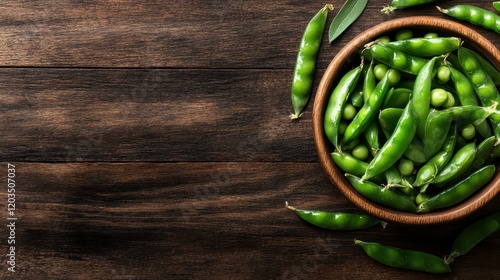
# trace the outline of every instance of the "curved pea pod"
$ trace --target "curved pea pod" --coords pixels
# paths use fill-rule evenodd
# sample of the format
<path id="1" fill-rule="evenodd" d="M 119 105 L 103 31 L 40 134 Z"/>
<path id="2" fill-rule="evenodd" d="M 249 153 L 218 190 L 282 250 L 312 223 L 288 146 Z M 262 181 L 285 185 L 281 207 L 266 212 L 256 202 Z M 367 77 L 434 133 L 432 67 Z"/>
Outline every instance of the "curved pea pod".
<path id="1" fill-rule="evenodd" d="M 479 102 L 473 87 L 469 80 L 462 72 L 458 70 L 454 67 L 447 63 L 448 68 L 450 71 L 450 77 L 454 84 L 456 94 L 459 100 L 461 105 L 465 106 L 470 105 L 479 105 Z M 477 131 L 485 138 L 490 137 L 492 134 L 491 129 L 487 122 L 481 122 L 474 125 Z M 458 57 L 455 58 L 458 60 Z"/>
<path id="2" fill-rule="evenodd" d="M 497 105 L 500 101 L 500 94 L 494 83 L 486 71 L 485 72 L 472 54 L 470 50 L 461 47 L 458 51 L 458 59 L 465 73 L 472 85 L 482 105 L 486 107 L 492 106 L 496 101 Z M 493 127 L 493 130 L 497 140 L 497 144 L 500 143 L 500 114 L 491 114 L 489 119 Z"/>
<path id="3" fill-rule="evenodd" d="M 403 156 L 408 159 L 415 163 L 421 164 L 425 162 L 426 160 L 425 154 L 424 151 L 424 146 L 422 142 L 417 138 L 415 137 L 408 147 L 406 151 L 404 152 Z"/>
<path id="4" fill-rule="evenodd" d="M 450 263 L 457 257 L 462 256 L 466 254 L 470 251 L 478 244 L 483 240 L 500 229 L 500 212 L 496 212 L 485 217 L 471 224 L 467 227 L 458 235 L 453 244 L 450 255 L 446 256 L 445 259 L 446 263 Z"/>
<path id="5" fill-rule="evenodd" d="M 417 128 L 416 133 L 419 138 L 423 139 L 424 137 L 426 121 L 430 111 L 431 87 L 431 81 L 435 74 L 434 68 L 437 57 L 434 57 L 423 65 L 421 69 L 418 73 L 416 78 L 413 90 L 411 111 L 412 110 L 416 117 L 416 122 Z"/>
<path id="6" fill-rule="evenodd" d="M 370 215 L 364 214 L 357 214 L 338 212 L 333 212 L 313 210 L 298 209 L 289 205 L 286 201 L 286 208 L 295 212 L 299 218 L 315 226 L 326 229 L 333 230 L 357 230 L 366 229 L 374 226 L 380 223 L 385 229 L 386 223 Z"/>
<path id="7" fill-rule="evenodd" d="M 429 114 L 426 120 L 425 127 L 425 131 L 423 139 L 424 151 L 424 155 L 426 159 L 429 159 L 439 151 L 444 143 L 449 130 L 450 130 L 453 119 L 452 114 L 445 112 L 441 110 L 432 110 Z"/>
<path id="8" fill-rule="evenodd" d="M 500 85 L 500 71 L 499 71 L 488 61 L 476 52 L 470 50 L 470 54 L 474 57 L 484 71 L 486 71 L 497 86 Z"/>
<path id="9" fill-rule="evenodd" d="M 443 184 L 452 180 L 467 170 L 471 166 L 474 161 L 477 151 L 475 143 L 469 143 L 457 151 L 446 165 L 439 172 L 436 176 L 430 183 L 433 184 L 441 184 L 436 186 L 441 187 Z"/>
<path id="10" fill-rule="evenodd" d="M 404 110 L 400 108 L 387 108 L 382 110 L 381 110 L 379 114 L 379 122 L 382 128 L 387 131 L 392 133 L 396 127 L 399 120 Z"/>
<path id="11" fill-rule="evenodd" d="M 397 69 L 403 72 L 412 74 L 417 75 L 420 70 L 428 61 L 428 59 L 422 58 L 415 56 L 408 55 L 404 53 L 390 48 L 377 43 L 376 43 L 369 47 L 371 55 L 374 59 L 389 66 L 389 67 Z"/>
<path id="12" fill-rule="evenodd" d="M 395 164 L 407 149 L 413 140 L 416 130 L 416 124 L 415 117 L 412 110 L 410 110 L 412 101 L 410 100 L 399 119 L 394 131 L 379 151 L 370 162 L 364 175 L 363 176 L 363 180 L 365 180 L 382 173 Z"/>
<path id="13" fill-rule="evenodd" d="M 435 210 L 452 206 L 465 200 L 489 182 L 495 173 L 495 165 L 487 165 L 476 171 L 463 180 L 437 194 L 420 204 L 417 211 L 419 213 L 427 213 Z"/>
<path id="14" fill-rule="evenodd" d="M 407 196 L 399 192 L 394 191 L 391 189 L 385 189 L 381 186 L 372 182 L 368 181 L 363 181 L 358 177 L 354 175 L 346 173 L 345 175 L 355 190 L 368 199 L 374 202 L 387 207 L 398 210 L 402 211 L 416 213 L 416 206 L 414 202 Z"/>
<path id="15" fill-rule="evenodd" d="M 347 99 L 349 95 L 355 88 L 357 84 L 358 80 L 361 75 L 362 71 L 362 65 L 352 69 L 343 76 L 337 85 L 332 92 L 325 112 L 324 121 L 324 130 L 327 137 L 337 150 L 340 150 L 339 141 L 339 128 L 340 122 L 345 105 Z"/>
<path id="16" fill-rule="evenodd" d="M 476 6 L 463 4 L 459 4 L 446 9 L 440 8 L 442 7 L 437 7 L 440 12 L 452 17 L 456 19 L 462 20 L 484 28 L 492 30 L 500 34 L 500 16 L 490 11 Z"/>
<path id="17" fill-rule="evenodd" d="M 454 51 L 458 49 L 462 43 L 460 38 L 454 37 L 438 37 L 436 38 L 413 38 L 402 40 L 398 40 L 385 43 L 379 43 L 385 46 L 405 53 L 411 55 L 419 57 L 431 57 L 443 55 Z"/>
<path id="18" fill-rule="evenodd" d="M 372 121 L 376 116 L 379 109 L 386 95 L 390 88 L 390 84 L 388 78 L 388 74 L 386 74 L 378 84 L 370 95 L 368 99 L 363 106 L 358 112 L 354 118 L 350 123 L 346 129 L 343 135 L 342 142 L 347 143 L 356 138 L 360 136 L 364 131 L 372 122 Z"/>
<path id="19" fill-rule="evenodd" d="M 334 162 L 338 167 L 344 171 L 344 172 L 353 174 L 357 176 L 362 176 L 365 172 L 368 165 L 367 163 L 360 160 L 354 157 L 347 153 L 331 152 L 331 156 Z"/>
<path id="20" fill-rule="evenodd" d="M 372 121 L 364 131 L 363 134 L 366 141 L 370 148 L 370 151 L 372 155 L 376 154 L 380 148 L 379 133 L 378 126 L 376 122 Z M 372 92 L 376 89 L 377 85 L 376 77 L 373 72 L 373 62 L 372 60 L 369 66 L 364 72 L 365 76 L 363 83 L 363 91 L 364 103 L 369 103 L 369 98 Z M 391 89 L 388 94 L 393 90 Z"/>
<path id="21" fill-rule="evenodd" d="M 381 108 L 383 109 L 392 108 L 404 108 L 411 98 L 412 90 L 407 88 L 394 88 L 396 89 L 391 89 L 387 95 Z"/>
<path id="22" fill-rule="evenodd" d="M 392 267 L 411 270 L 420 271 L 431 273 L 448 273 L 452 271 L 449 266 L 442 258 L 425 252 L 403 249 L 395 247 L 382 245 L 378 243 L 366 242 L 359 240 L 355 240 L 355 244 L 360 245 L 367 255 L 374 260 L 382 264 Z"/>
<path id="23" fill-rule="evenodd" d="M 485 139 L 477 146 L 477 150 L 475 158 L 473 162 L 469 168 L 464 174 L 468 174 L 475 170 L 479 169 L 481 167 L 486 163 L 487 163 L 489 159 L 495 144 L 495 138 L 496 137 L 492 136 L 490 137 Z"/>
<path id="24" fill-rule="evenodd" d="M 440 151 L 432 157 L 417 171 L 416 178 L 413 184 L 414 186 L 421 187 L 421 192 L 425 192 L 428 185 L 437 174 L 441 170 L 443 166 L 449 162 L 453 155 L 454 150 L 458 135 L 458 130 L 456 125 L 453 125 L 449 131 L 445 141 Z"/>
<path id="25" fill-rule="evenodd" d="M 316 65 L 317 56 L 319 52 L 324 31 L 326 24 L 328 11 L 333 9 L 332 4 L 327 4 L 311 19 L 306 28 L 302 37 L 296 60 L 292 82 L 291 98 L 294 111 L 290 118 L 295 119 L 300 118 L 301 112 L 308 102 L 313 85 L 313 81 Z"/>

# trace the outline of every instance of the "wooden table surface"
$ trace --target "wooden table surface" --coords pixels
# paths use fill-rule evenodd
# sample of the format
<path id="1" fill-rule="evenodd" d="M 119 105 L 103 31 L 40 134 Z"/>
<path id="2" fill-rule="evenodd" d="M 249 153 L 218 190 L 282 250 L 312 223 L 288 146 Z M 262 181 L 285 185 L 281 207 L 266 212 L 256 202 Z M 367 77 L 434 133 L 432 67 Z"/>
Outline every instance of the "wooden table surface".
<path id="1" fill-rule="evenodd" d="M 319 1 L 218 0 L 214 1 L 146 1 L 118 0 L 96 1 L 5 1 L 0 2 L 0 126 L 1 187 L 0 274 L 1 279 L 369 279 L 500 279 L 500 234 L 490 236 L 467 255 L 452 263 L 453 273 L 445 275 L 432 275 L 386 267 L 371 260 L 352 241 L 356 238 L 445 256 L 459 231 L 476 219 L 499 209 L 500 197 L 496 198 L 482 210 L 460 221 L 438 226 L 414 227 L 392 224 L 384 230 L 378 227 L 355 232 L 336 232 L 316 228 L 305 223 L 284 207 L 286 200 L 296 207 L 360 213 L 329 181 L 318 161 L 312 136 L 311 114 L 314 94 L 300 121 L 291 121 L 290 83 L 297 49 L 305 24 L 326 3 Z M 325 35 L 318 62 L 315 89 L 329 62 L 345 44 L 367 28 L 390 19 L 418 15 L 443 16 L 431 5 L 384 15 L 379 10 L 390 1 L 372 0 L 359 19 L 330 46 Z M 8 177 L 15 179 L 15 209 L 8 209 Z M 467 24 L 479 31 L 496 45 L 500 44 L 499 34 Z M 492 10 L 491 1 L 482 1 L 473 4 Z M 441 6 L 447 7 L 464 1 L 439 1 Z M 329 23 L 344 1 L 336 1 Z M 15 255 L 15 272 L 9 271 L 11 255 Z M 13 253 L 8 242 L 15 242 Z"/>

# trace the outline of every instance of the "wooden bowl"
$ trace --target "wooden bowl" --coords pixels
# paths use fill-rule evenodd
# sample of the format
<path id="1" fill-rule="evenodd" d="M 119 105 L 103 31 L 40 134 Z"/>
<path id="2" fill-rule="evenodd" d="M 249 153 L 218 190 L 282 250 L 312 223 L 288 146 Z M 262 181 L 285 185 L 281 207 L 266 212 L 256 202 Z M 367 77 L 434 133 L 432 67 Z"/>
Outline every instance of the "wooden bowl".
<path id="1" fill-rule="evenodd" d="M 313 110 L 313 131 L 316 149 L 322 166 L 332 183 L 354 204 L 366 212 L 385 221 L 410 225 L 427 225 L 444 223 L 454 221 L 469 215 L 483 206 L 495 197 L 500 190 L 500 178 L 497 165 L 497 172 L 491 182 L 468 199 L 457 205 L 445 209 L 423 214 L 403 212 L 384 207 L 367 199 L 358 193 L 344 176 L 344 172 L 335 165 L 330 155 L 333 151 L 333 147 L 326 136 L 323 129 L 323 119 L 331 92 L 342 76 L 351 68 L 359 65 L 359 51 L 362 46 L 384 35 L 394 34 L 395 31 L 405 28 L 427 32 L 435 32 L 442 36 L 455 36 L 462 39 L 465 46 L 480 53 L 498 69 L 500 69 L 500 52 L 493 44 L 477 32 L 455 21 L 440 18 L 423 16 L 417 16 L 395 19 L 379 24 L 363 32 L 341 49 L 332 60 L 321 79 L 315 98 Z"/>

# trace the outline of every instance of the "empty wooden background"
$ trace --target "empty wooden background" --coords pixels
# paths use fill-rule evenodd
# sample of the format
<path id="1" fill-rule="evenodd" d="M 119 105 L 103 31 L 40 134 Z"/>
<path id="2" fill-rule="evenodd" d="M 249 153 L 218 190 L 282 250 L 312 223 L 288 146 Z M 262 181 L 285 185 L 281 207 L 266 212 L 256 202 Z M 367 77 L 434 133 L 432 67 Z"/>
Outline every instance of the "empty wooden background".
<path id="1" fill-rule="evenodd" d="M 290 121 L 290 83 L 297 49 L 305 24 L 326 3 L 321 1 L 195 0 L 159 1 L 106 0 L 18 1 L 5 0 L 0 3 L 0 176 L 2 182 L 0 212 L 4 225 L 0 227 L 0 275 L 2 279 L 420 279 L 499 279 L 500 235 L 492 235 L 470 253 L 452 264 L 453 274 L 438 276 L 390 268 L 371 261 L 352 241 L 356 238 L 445 256 L 459 231 L 476 219 L 499 209 L 499 197 L 475 215 L 455 223 L 418 228 L 399 225 L 353 232 L 333 232 L 309 226 L 285 208 L 285 200 L 298 207 L 361 213 L 329 181 L 318 162 L 313 142 L 311 120 L 312 100 L 299 121 Z M 371 0 L 360 18 L 331 46 L 324 40 L 319 58 L 315 88 L 329 62 L 343 45 L 367 28 L 390 19 L 415 15 L 443 16 L 431 5 L 384 15 L 379 11 L 389 0 Z M 16 273 L 8 271 L 7 163 L 16 165 Z M 495 44 L 500 45 L 499 34 L 474 27 Z M 473 1 L 476 5 L 492 10 L 491 1 Z M 329 23 L 344 1 L 334 1 L 335 11 L 329 15 Z M 439 1 L 441 6 L 447 7 L 464 1 Z"/>

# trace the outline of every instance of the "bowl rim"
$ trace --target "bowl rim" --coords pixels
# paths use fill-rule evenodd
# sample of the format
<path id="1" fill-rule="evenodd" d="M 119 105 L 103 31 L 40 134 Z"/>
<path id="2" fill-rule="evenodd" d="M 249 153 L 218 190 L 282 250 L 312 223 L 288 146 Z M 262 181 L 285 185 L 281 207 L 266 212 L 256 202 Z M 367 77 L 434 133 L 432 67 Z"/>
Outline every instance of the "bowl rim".
<path id="1" fill-rule="evenodd" d="M 467 199 L 454 206 L 433 212 L 420 214 L 398 211 L 378 204 L 367 199 L 354 190 L 346 178 L 338 175 L 343 173 L 333 162 L 328 148 L 329 144 L 323 129 L 323 119 L 333 83 L 334 74 L 350 63 L 343 58 L 350 57 L 362 46 L 380 36 L 404 28 L 424 28 L 440 30 L 454 33 L 465 42 L 474 42 L 472 46 L 478 46 L 477 50 L 498 69 L 500 69 L 500 51 L 487 39 L 476 31 L 456 21 L 430 16 L 412 16 L 389 20 L 376 25 L 362 32 L 344 46 L 332 59 L 324 73 L 318 86 L 312 112 L 313 135 L 316 149 L 321 165 L 331 181 L 341 192 L 344 196 L 362 210 L 386 222 L 411 225 L 423 225 L 440 224 L 455 221 L 470 215 L 493 199 L 500 191 L 500 184 L 499 167 L 495 172 L 495 177 L 487 185 Z"/>

